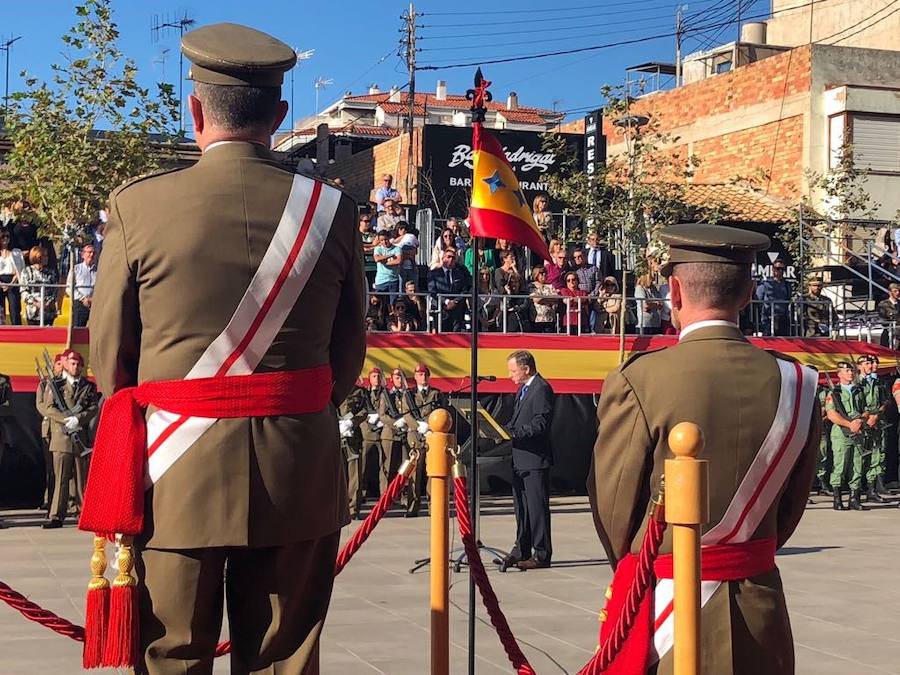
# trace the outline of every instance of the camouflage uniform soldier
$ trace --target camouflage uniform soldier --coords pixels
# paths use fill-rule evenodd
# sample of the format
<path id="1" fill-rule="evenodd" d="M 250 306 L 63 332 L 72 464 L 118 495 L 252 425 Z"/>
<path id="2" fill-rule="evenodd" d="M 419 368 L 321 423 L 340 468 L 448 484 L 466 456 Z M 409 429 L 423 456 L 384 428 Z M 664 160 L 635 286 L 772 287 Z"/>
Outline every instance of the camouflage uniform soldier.
<path id="1" fill-rule="evenodd" d="M 885 469 L 885 445 L 886 437 L 883 420 L 888 401 L 887 393 L 879 379 L 877 371 L 878 360 L 875 355 L 860 357 L 857 362 L 860 369 L 861 378 L 860 385 L 864 393 L 866 410 L 870 414 L 866 422 L 868 429 L 866 436 L 868 447 L 871 451 L 869 466 L 866 476 L 868 501 L 881 503 L 885 501 L 879 493 L 887 493 L 883 481 Z"/>
<path id="2" fill-rule="evenodd" d="M 861 482 L 868 466 L 868 455 L 863 436 L 863 428 L 865 424 L 865 399 L 862 389 L 854 383 L 855 366 L 851 363 L 842 361 L 837 364 L 839 383 L 826 397 L 826 415 L 833 425 L 831 431 L 831 442 L 833 458 L 833 469 L 830 482 L 834 491 L 833 506 L 835 510 L 864 510 L 860 502 Z M 841 497 L 840 488 L 849 473 L 850 498 L 848 505 L 844 505 Z"/>
<path id="3" fill-rule="evenodd" d="M 342 451 L 346 463 L 349 509 L 352 518 L 358 518 L 363 500 L 363 492 L 365 476 L 365 458 L 362 451 L 362 440 L 360 425 L 365 418 L 366 412 L 365 399 L 367 395 L 366 389 L 357 384 L 339 407 L 339 429 Z"/>
<path id="4" fill-rule="evenodd" d="M 816 472 L 818 483 L 818 493 L 831 496 L 833 489 L 829 482 L 829 474 L 830 470 L 833 466 L 831 455 L 830 438 L 830 433 L 832 425 L 827 416 L 825 408 L 826 399 L 829 391 L 828 387 L 820 386 L 817 395 L 822 412 L 822 429 L 819 447 L 819 454 L 817 460 Z"/>

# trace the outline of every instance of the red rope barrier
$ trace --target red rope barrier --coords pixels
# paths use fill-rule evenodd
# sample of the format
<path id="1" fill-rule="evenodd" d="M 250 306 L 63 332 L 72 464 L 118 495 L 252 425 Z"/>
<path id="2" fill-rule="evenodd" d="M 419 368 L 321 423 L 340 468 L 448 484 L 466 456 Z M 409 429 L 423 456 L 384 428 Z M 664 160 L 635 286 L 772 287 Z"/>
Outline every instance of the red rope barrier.
<path id="1" fill-rule="evenodd" d="M 480 556 L 474 536 L 468 505 L 468 491 L 465 477 L 454 477 L 457 520 L 470 571 L 480 591 L 484 605 L 510 662 L 516 670 L 518 675 L 536 675 L 534 670 L 522 652 L 500 607 L 498 598 L 494 592 Z"/>
<path id="2" fill-rule="evenodd" d="M 665 530 L 665 522 L 651 516 L 642 544 L 634 582 L 629 590 L 624 609 L 618 620 L 613 633 L 581 671 L 577 675 L 600 675 L 610 666 L 621 649 L 636 618 L 642 600 L 653 584 L 653 565 L 658 555 Z"/>
<path id="3" fill-rule="evenodd" d="M 409 467 L 403 466 L 362 524 L 344 546 L 337 557 L 334 574 L 336 576 L 343 570 L 402 492 L 415 465 L 414 461 Z M 24 617 L 67 637 L 80 642 L 84 642 L 84 629 L 30 601 L 0 580 L 0 599 L 14 609 L 20 612 Z M 215 656 L 219 657 L 231 653 L 231 641 L 223 641 L 216 646 Z"/>

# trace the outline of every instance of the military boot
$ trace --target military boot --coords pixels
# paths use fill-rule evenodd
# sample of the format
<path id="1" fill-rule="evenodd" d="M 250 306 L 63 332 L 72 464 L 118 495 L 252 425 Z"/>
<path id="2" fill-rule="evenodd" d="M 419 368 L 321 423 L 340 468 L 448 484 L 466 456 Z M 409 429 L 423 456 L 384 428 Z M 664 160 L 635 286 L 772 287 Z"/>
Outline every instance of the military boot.
<path id="1" fill-rule="evenodd" d="M 887 489 L 884 483 L 882 476 L 878 476 L 876 480 L 875 489 L 878 494 L 883 495 L 890 495 L 891 491 Z"/>
<path id="2" fill-rule="evenodd" d="M 843 502 L 841 494 L 839 490 L 835 490 L 833 493 L 833 509 L 840 511 L 847 510 L 847 506 Z"/>
<path id="3" fill-rule="evenodd" d="M 851 490 L 848 506 L 850 510 L 867 510 L 861 503 L 861 492 L 858 488 L 854 490 Z"/>
<path id="4" fill-rule="evenodd" d="M 866 493 L 867 501 L 870 502 L 885 503 L 886 501 L 878 492 L 874 485 L 870 484 Z"/>

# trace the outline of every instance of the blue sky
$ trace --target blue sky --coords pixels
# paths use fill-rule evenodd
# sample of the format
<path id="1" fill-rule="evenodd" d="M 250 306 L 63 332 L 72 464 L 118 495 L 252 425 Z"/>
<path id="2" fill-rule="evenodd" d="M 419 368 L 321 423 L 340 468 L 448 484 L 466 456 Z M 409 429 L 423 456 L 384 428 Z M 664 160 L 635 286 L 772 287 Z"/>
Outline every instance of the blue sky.
<path id="1" fill-rule="evenodd" d="M 364 93 L 371 82 L 383 89 L 407 83 L 406 67 L 395 53 L 399 38 L 400 17 L 409 4 L 392 0 L 357 0 L 306 2 L 279 0 L 195 0 L 185 3 L 150 0 L 113 0 L 123 51 L 136 60 L 144 84 L 159 80 L 175 82 L 178 71 L 178 35 L 174 30 L 153 43 L 150 28 L 153 15 L 175 17 L 187 12 L 199 25 L 227 21 L 247 24 L 270 33 L 299 49 L 316 49 L 312 59 L 301 64 L 293 75 L 296 118 L 312 114 L 315 107 L 314 79 L 321 77 L 334 80 L 320 95 L 320 108 L 338 98 L 342 92 Z M 420 38 L 419 64 L 442 65 L 578 48 L 674 32 L 676 0 L 453 0 L 422 0 L 416 3 Z M 601 85 L 623 83 L 626 67 L 648 61 L 674 61 L 674 38 L 668 37 L 647 42 L 550 58 L 484 66 L 485 76 L 494 82 L 492 90 L 498 100 L 512 90 L 518 91 L 520 103 L 572 111 L 573 118 L 600 102 Z M 0 4 L 0 37 L 23 36 L 13 47 L 10 64 L 10 91 L 22 86 L 18 73 L 24 69 L 43 78 L 49 75 L 51 62 L 59 61 L 63 44 L 59 38 L 74 21 L 74 0 L 6 0 Z M 736 19 L 738 0 L 685 0 L 686 26 L 695 30 L 686 41 L 687 52 L 703 45 L 732 41 L 737 34 Z M 433 92 L 437 79 L 447 79 L 449 92 L 462 93 L 471 83 L 473 68 L 418 72 L 417 90 Z M 743 17 L 760 17 L 769 8 L 769 0 L 740 0 Z M 290 84 L 285 83 L 285 98 L 290 99 Z M 169 48 L 163 71 L 162 53 Z"/>

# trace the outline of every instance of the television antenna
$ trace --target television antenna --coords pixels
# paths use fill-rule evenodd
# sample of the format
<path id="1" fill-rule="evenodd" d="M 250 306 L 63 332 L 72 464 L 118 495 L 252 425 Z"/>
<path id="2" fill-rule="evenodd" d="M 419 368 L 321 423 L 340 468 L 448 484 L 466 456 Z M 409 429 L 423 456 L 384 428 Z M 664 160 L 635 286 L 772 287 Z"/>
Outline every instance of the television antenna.
<path id="1" fill-rule="evenodd" d="M 6 117 L 8 113 L 9 101 L 9 76 L 10 54 L 13 44 L 23 36 L 17 36 L 4 40 L 0 45 L 0 50 L 5 51 L 5 79 L 4 100 L 3 125 L 5 128 Z"/>
<path id="2" fill-rule="evenodd" d="M 171 30 L 179 30 L 179 69 L 178 76 L 179 108 L 179 136 L 184 137 L 184 117 L 183 84 L 184 80 L 183 65 L 183 54 L 180 49 L 180 40 L 186 30 L 197 22 L 184 11 L 180 17 L 176 14 L 167 14 L 163 16 L 154 13 L 151 18 L 151 40 L 154 44 L 159 42 L 161 35 L 166 34 Z"/>
<path id="3" fill-rule="evenodd" d="M 161 75 L 160 80 L 165 83 L 165 70 L 166 62 L 169 56 L 170 50 L 169 48 L 163 48 L 157 56 L 153 60 L 153 64 L 160 66 Z"/>
<path id="4" fill-rule="evenodd" d="M 295 65 L 291 70 L 290 87 L 290 124 L 291 132 L 293 132 L 295 116 L 294 111 L 294 72 L 301 62 L 311 59 L 315 52 L 315 49 L 303 50 L 293 48 L 296 56 L 297 61 Z"/>
<path id="5" fill-rule="evenodd" d="M 318 117 L 319 111 L 319 94 L 321 90 L 330 85 L 333 84 L 333 79 L 329 78 L 325 78 L 320 76 L 314 81 L 314 85 L 316 94 L 316 100 L 315 113 Z"/>

